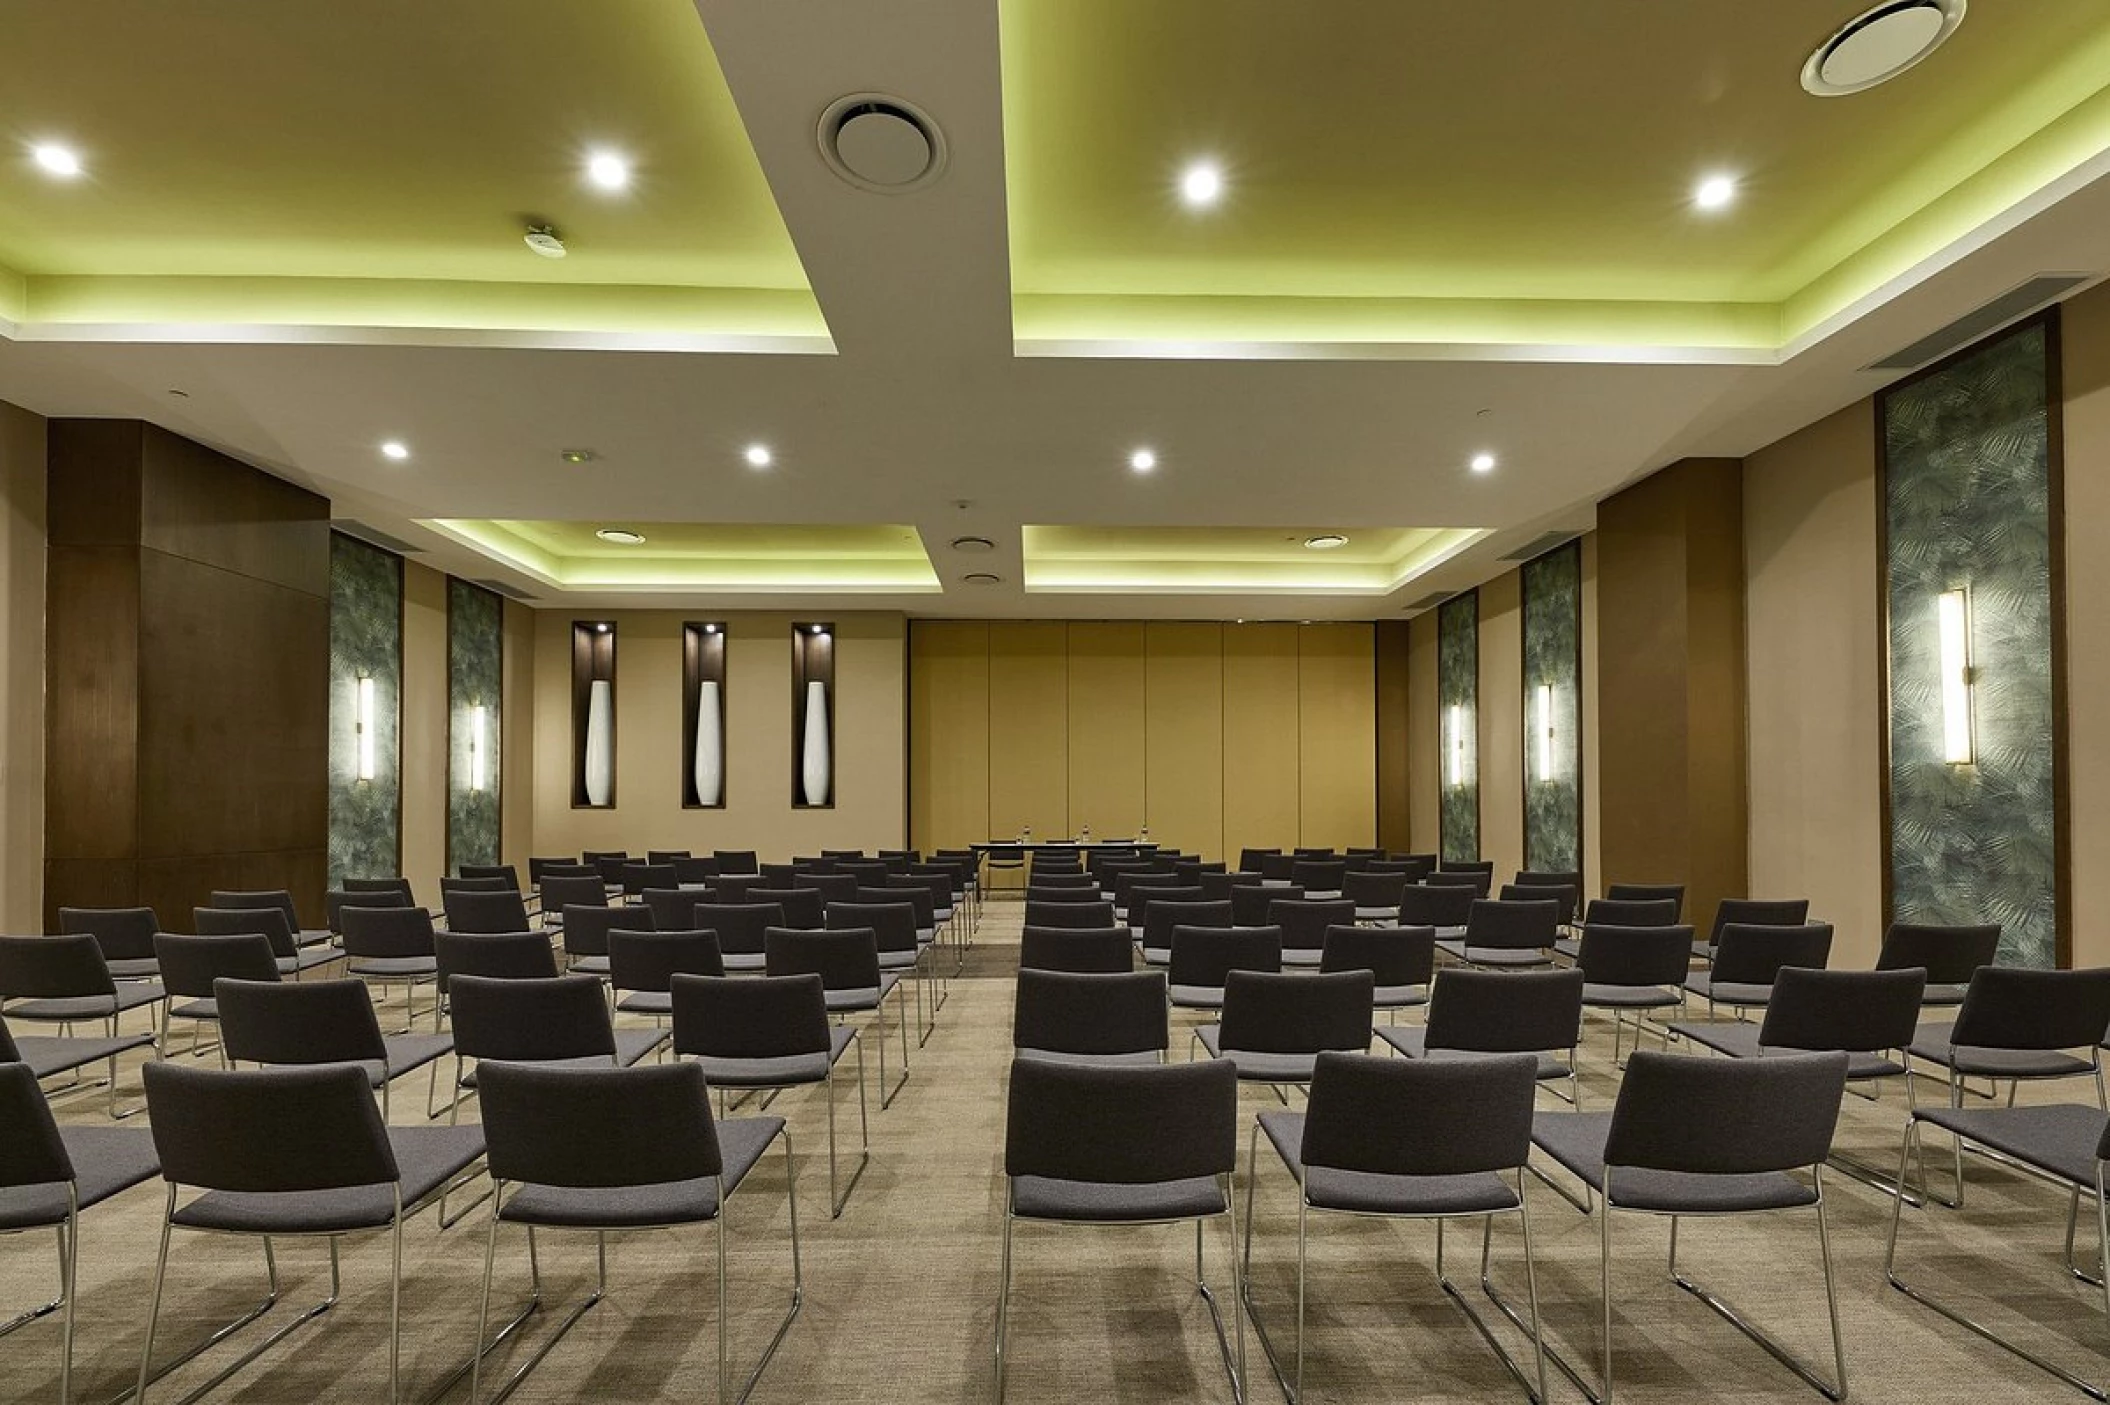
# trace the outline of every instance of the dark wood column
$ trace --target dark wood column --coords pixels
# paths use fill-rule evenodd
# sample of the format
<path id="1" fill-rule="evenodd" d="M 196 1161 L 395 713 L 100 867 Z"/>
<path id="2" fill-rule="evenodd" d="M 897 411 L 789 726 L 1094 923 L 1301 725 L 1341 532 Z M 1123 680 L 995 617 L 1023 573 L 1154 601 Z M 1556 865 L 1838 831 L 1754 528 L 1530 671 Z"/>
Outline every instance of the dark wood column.
<path id="1" fill-rule="evenodd" d="M 215 888 L 290 888 L 307 922 L 320 923 L 327 837 L 326 767 L 329 633 L 327 500 L 183 438 L 139 421 L 58 419 L 50 422 L 45 906 L 48 924 L 62 905 L 150 904 L 169 930 L 190 931 L 190 911 Z"/>
<path id="2" fill-rule="evenodd" d="M 1602 875 L 1606 882 L 1682 882 L 1688 885 L 1687 919 L 1706 928 L 1721 897 L 1745 895 L 1748 878 L 1746 766 L 1742 463 L 1733 459 L 1692 459 L 1676 463 L 1599 504 L 1597 521 L 1599 777 Z"/>

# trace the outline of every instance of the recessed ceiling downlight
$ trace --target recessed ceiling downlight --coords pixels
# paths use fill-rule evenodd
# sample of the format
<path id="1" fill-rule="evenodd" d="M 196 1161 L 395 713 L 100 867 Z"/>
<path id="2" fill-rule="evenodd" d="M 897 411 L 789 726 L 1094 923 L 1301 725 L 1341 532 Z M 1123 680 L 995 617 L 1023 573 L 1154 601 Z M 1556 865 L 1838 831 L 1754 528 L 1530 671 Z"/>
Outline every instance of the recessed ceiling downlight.
<path id="1" fill-rule="evenodd" d="M 953 550 L 970 554 L 985 554 L 994 550 L 995 545 L 992 540 L 981 536 L 968 535 L 953 539 L 950 544 Z"/>
<path id="2" fill-rule="evenodd" d="M 824 110 L 816 133 L 822 159 L 838 176 L 861 189 L 882 193 L 903 193 L 932 183 L 944 169 L 947 151 L 943 133 L 929 116 L 902 99 L 871 93 L 843 97 Z"/>
<path id="3" fill-rule="evenodd" d="M 1346 545 L 1348 540 L 1343 534 L 1321 534 L 1306 538 L 1303 544 L 1306 548 L 1314 550 L 1334 550 Z"/>
<path id="4" fill-rule="evenodd" d="M 642 545 L 646 539 L 643 534 L 629 529 L 605 528 L 597 531 L 596 536 L 601 540 L 620 545 Z"/>
<path id="5" fill-rule="evenodd" d="M 1800 80 L 1805 90 L 1816 96 L 1841 96 L 1863 91 L 1890 80 L 1923 60 L 1948 39 L 1964 19 L 1968 0 L 1885 0 L 1853 19 L 1816 49 L 1803 66 Z"/>

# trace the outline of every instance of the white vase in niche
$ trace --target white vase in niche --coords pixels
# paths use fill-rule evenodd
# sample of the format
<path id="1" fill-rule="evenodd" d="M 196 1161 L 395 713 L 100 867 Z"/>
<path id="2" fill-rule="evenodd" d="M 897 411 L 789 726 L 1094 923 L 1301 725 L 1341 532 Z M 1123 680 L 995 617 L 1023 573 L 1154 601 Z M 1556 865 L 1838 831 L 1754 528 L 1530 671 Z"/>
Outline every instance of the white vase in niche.
<path id="1" fill-rule="evenodd" d="M 698 803 L 708 808 L 721 804 L 724 761 L 720 685 L 716 680 L 702 680 L 699 687 L 693 780 Z"/>
<path id="2" fill-rule="evenodd" d="M 587 802 L 591 806 L 609 805 L 612 792 L 613 735 L 612 684 L 605 679 L 590 682 L 582 779 Z"/>
<path id="3" fill-rule="evenodd" d="M 807 682 L 802 757 L 802 791 L 805 805 L 824 806 L 829 801 L 832 764 L 829 741 L 829 716 L 825 683 L 816 680 Z"/>

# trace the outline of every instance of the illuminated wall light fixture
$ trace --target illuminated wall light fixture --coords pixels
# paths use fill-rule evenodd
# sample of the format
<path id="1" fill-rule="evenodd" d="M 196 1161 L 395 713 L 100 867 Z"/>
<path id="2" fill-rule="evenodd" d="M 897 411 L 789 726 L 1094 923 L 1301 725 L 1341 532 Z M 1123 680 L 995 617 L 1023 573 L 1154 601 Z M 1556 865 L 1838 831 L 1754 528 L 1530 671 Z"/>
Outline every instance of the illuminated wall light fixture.
<path id="1" fill-rule="evenodd" d="M 1448 782 L 1452 787 L 1461 788 L 1465 785 L 1465 737 L 1462 705 L 1451 704 L 1448 712 L 1450 743 L 1448 750 Z"/>
<path id="2" fill-rule="evenodd" d="M 1975 761 L 1972 690 L 1975 680 L 1970 644 L 1971 626 L 1968 588 L 1961 587 L 1940 594 L 1937 603 L 1941 687 L 1943 759 L 1951 765 L 1969 765 Z"/>
<path id="3" fill-rule="evenodd" d="M 1537 724 L 1537 778 L 1542 782 L 1553 780 L 1555 727 L 1553 690 L 1551 683 L 1541 683 L 1536 690 Z"/>
<path id="4" fill-rule="evenodd" d="M 370 676 L 360 676 L 357 681 L 357 693 L 354 726 L 357 751 L 357 778 L 362 781 L 372 781 L 376 774 L 376 737 L 375 680 Z"/>
<path id="5" fill-rule="evenodd" d="M 472 792 L 483 792 L 486 788 L 487 773 L 486 744 L 487 709 L 480 704 L 470 708 L 468 745 L 469 787 Z"/>

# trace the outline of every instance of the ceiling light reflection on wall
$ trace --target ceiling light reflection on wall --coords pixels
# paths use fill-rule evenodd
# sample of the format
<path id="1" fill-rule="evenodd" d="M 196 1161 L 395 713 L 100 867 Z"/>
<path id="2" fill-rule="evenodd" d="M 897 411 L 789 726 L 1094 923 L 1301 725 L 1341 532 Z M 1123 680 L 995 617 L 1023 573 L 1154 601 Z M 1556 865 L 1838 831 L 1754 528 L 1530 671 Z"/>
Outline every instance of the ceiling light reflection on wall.
<path id="1" fill-rule="evenodd" d="M 39 143 L 32 146 L 30 152 L 33 161 L 46 173 L 64 179 L 75 178 L 82 174 L 83 166 L 77 153 L 67 147 L 52 143 Z"/>
<path id="2" fill-rule="evenodd" d="M 1482 474 L 1490 472 L 1496 467 L 1497 461 L 1495 455 L 1484 451 L 1475 454 L 1468 463 L 1473 472 Z"/>
<path id="3" fill-rule="evenodd" d="M 628 160 L 617 152 L 603 150 L 591 154 L 586 165 L 586 175 L 591 184 L 603 190 L 614 192 L 627 189 L 631 178 L 631 168 Z"/>
<path id="4" fill-rule="evenodd" d="M 748 445 L 744 451 L 745 462 L 750 466 L 758 469 L 769 467 L 773 462 L 773 453 L 767 445 L 758 443 Z"/>
<path id="5" fill-rule="evenodd" d="M 1733 177 L 1725 174 L 1715 174 L 1703 178 L 1694 189 L 1693 204 L 1703 211 L 1720 211 L 1732 203 L 1737 192 L 1737 185 Z"/>
<path id="6" fill-rule="evenodd" d="M 1937 604 L 1943 749 L 1944 760 L 1953 765 L 1969 765 L 1975 760 L 1972 693 L 1975 680 L 1971 663 L 1969 598 L 1967 588 L 1957 588 L 1939 595 Z"/>
<path id="7" fill-rule="evenodd" d="M 1206 208 L 1214 205 L 1220 200 L 1224 186 L 1223 174 L 1217 164 L 1211 161 L 1199 161 L 1189 165 L 1183 172 L 1180 179 L 1180 191 L 1183 202 L 1191 208 Z"/>
<path id="8" fill-rule="evenodd" d="M 389 460 L 398 462 L 405 461 L 410 457 L 410 451 L 405 443 L 397 440 L 389 440 L 382 443 L 379 447 L 383 456 Z"/>
<path id="9" fill-rule="evenodd" d="M 1157 467 L 1157 456 L 1153 450 L 1147 447 L 1140 447 L 1130 452 L 1129 465 L 1134 473 L 1149 473 Z"/>

